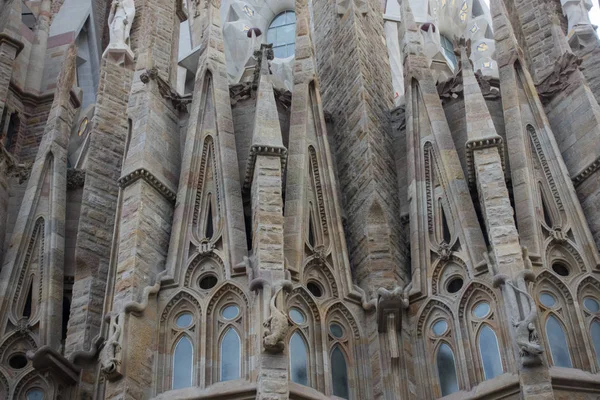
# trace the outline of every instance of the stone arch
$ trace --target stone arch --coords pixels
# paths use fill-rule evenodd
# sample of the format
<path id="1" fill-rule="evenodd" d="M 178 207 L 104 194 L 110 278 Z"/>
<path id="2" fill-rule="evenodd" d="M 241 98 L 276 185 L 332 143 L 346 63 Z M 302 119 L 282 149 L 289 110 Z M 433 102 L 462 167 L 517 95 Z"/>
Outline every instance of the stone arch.
<path id="1" fill-rule="evenodd" d="M 446 284 L 452 279 L 456 277 L 462 278 L 465 283 L 468 277 L 467 270 L 467 266 L 464 260 L 455 255 L 451 255 L 447 260 L 437 259 L 434 265 L 431 282 L 431 289 L 433 296 L 445 294 L 444 289 Z"/>
<path id="2" fill-rule="evenodd" d="M 354 316 L 348 308 L 343 303 L 338 301 L 334 303 L 327 309 L 326 314 L 327 315 L 325 321 L 330 322 L 332 318 L 337 317 L 349 327 L 352 332 L 352 335 L 355 340 L 359 340 L 361 336 L 360 328 L 359 327 Z"/>
<path id="3" fill-rule="evenodd" d="M 26 395 L 28 391 L 34 388 L 40 388 L 44 393 L 46 398 L 50 399 L 54 398 L 54 386 L 52 381 L 46 378 L 41 374 L 34 370 L 33 369 L 21 378 L 15 387 L 13 394 L 14 399 L 26 399 Z"/>
<path id="4" fill-rule="evenodd" d="M 213 251 L 207 254 L 199 254 L 193 258 L 187 267 L 183 283 L 184 287 L 198 289 L 199 293 L 204 293 L 205 291 L 200 289 L 199 282 L 200 279 L 207 275 L 214 275 L 220 283 L 225 279 L 225 267 L 223 259 Z"/>
<path id="5" fill-rule="evenodd" d="M 323 294 L 319 299 L 327 299 L 332 297 L 337 298 L 339 297 L 339 291 L 336 276 L 326 259 L 317 257 L 313 257 L 308 259 L 304 267 L 303 280 L 305 287 L 310 281 L 315 282 L 324 289 Z"/>
<path id="6" fill-rule="evenodd" d="M 548 244 L 546 248 L 546 265 L 550 270 L 555 262 L 561 262 L 567 265 L 570 271 L 569 276 L 565 279 L 570 279 L 574 276 L 586 270 L 586 266 L 580 253 L 573 244 L 573 243 L 568 240 L 559 243 L 559 242 L 553 239 Z"/>

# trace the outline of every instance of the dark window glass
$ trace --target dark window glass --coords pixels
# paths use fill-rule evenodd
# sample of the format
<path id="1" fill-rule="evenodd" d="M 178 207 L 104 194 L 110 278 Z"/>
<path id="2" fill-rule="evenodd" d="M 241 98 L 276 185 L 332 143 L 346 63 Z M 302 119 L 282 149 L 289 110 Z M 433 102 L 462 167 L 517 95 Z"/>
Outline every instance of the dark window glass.
<path id="1" fill-rule="evenodd" d="M 594 320 L 591 325 L 590 330 L 590 332 L 596 355 L 596 360 L 599 367 L 600 367 L 600 321 L 596 320 Z"/>
<path id="2" fill-rule="evenodd" d="M 289 346 L 290 360 L 290 379 L 294 382 L 303 385 L 308 386 L 308 353 L 306 344 L 299 333 L 295 332 L 291 337 Z"/>
<path id="3" fill-rule="evenodd" d="M 548 342 L 550 347 L 553 364 L 556 366 L 572 368 L 572 363 L 569 351 L 565 332 L 561 324 L 556 317 L 551 315 L 547 320 L 546 325 L 546 333 L 548 338 Z"/>
<path id="4" fill-rule="evenodd" d="M 333 387 L 333 393 L 334 395 L 345 399 L 349 399 L 348 374 L 346 360 L 344 355 L 340 348 L 336 346 L 333 350 L 331 356 L 332 379 Z"/>
<path id="5" fill-rule="evenodd" d="M 452 350 L 449 345 L 444 343 L 438 348 L 437 359 L 437 367 L 442 397 L 458 391 L 458 385 L 454 355 Z"/>
<path id="6" fill-rule="evenodd" d="M 486 380 L 491 379 L 504 373 L 502 365 L 497 338 L 495 333 L 489 326 L 485 325 L 481 330 L 479 334 L 479 347 L 483 365 L 485 377 Z"/>
<path id="7" fill-rule="evenodd" d="M 220 355 L 221 353 L 221 381 L 235 380 L 240 378 L 240 361 L 241 347 L 239 335 L 237 333 L 233 328 L 229 328 L 223 338 L 221 344 Z"/>
<path id="8" fill-rule="evenodd" d="M 173 389 L 179 389 L 193 386 L 192 385 L 193 357 L 193 346 L 190 340 L 184 335 L 178 342 L 175 348 L 173 360 Z"/>

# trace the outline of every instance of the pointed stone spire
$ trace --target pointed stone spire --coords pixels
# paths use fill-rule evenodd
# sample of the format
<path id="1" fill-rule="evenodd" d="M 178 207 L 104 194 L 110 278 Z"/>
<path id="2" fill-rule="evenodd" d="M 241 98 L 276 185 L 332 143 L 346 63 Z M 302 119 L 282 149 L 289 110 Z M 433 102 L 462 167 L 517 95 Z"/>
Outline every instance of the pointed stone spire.
<path id="1" fill-rule="evenodd" d="M 469 184 L 475 184 L 475 176 L 473 156 L 473 152 L 477 149 L 492 147 L 496 147 L 501 158 L 501 169 L 503 169 L 504 161 L 503 140 L 497 133 L 495 127 L 468 56 L 465 46 L 461 46 L 461 57 L 464 99 L 467 118 L 467 134 L 466 153 Z"/>
<path id="2" fill-rule="evenodd" d="M 257 63 L 255 73 L 255 84 L 257 87 L 257 98 L 251 149 L 246 171 L 244 187 L 249 188 L 252 182 L 257 154 L 272 155 L 282 158 L 282 168 L 284 168 L 287 151 L 283 144 L 279 119 L 279 113 L 276 105 L 273 85 L 271 81 L 269 69 L 269 60 L 273 59 L 272 44 L 263 44 L 260 50 L 256 52 Z"/>

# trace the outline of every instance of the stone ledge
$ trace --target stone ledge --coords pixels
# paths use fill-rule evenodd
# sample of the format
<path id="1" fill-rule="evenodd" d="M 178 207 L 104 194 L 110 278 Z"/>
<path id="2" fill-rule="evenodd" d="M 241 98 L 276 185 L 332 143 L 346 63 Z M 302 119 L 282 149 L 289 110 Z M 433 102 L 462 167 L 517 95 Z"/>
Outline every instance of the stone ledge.
<path id="1" fill-rule="evenodd" d="M 217 400 L 256 400 L 257 388 L 255 383 L 251 383 L 245 380 L 234 380 L 236 381 L 219 382 L 204 389 L 196 387 L 167 391 L 153 398 L 152 400 L 200 400 L 204 399 Z"/>
<path id="2" fill-rule="evenodd" d="M 474 157 L 473 155 L 475 150 L 480 150 L 494 147 L 498 148 L 500 159 L 501 157 L 502 168 L 505 172 L 505 165 L 503 143 L 503 139 L 499 136 L 495 137 L 486 138 L 475 140 L 471 140 L 466 143 L 466 160 L 468 172 L 468 181 L 471 185 L 475 184 L 476 176 L 474 164 Z"/>
<path id="3" fill-rule="evenodd" d="M 117 181 L 120 188 L 123 189 L 141 179 L 145 180 L 148 183 L 153 187 L 170 202 L 175 203 L 176 199 L 176 193 L 171 190 L 164 184 L 154 175 L 149 171 L 143 168 L 139 168 L 128 174 L 122 177 Z"/>
<path id="4" fill-rule="evenodd" d="M 250 189 L 253 179 L 254 171 L 256 162 L 256 158 L 260 155 L 267 156 L 281 157 L 281 161 L 282 175 L 286 165 L 287 159 L 287 150 L 285 147 L 271 146 L 258 146 L 256 145 L 251 147 L 250 152 L 247 163 L 246 171 L 243 188 L 247 190 Z"/>

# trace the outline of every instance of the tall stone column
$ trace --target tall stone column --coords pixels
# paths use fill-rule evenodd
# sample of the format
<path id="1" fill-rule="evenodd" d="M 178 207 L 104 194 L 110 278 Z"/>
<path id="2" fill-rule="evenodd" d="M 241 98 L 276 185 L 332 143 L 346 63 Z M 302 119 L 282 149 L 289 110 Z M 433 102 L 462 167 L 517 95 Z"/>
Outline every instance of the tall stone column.
<path id="1" fill-rule="evenodd" d="M 279 120 L 279 115 L 275 101 L 274 89 L 270 79 L 269 60 L 273 58 L 272 47 L 264 44 L 258 56 L 259 64 L 255 67 L 260 69 L 252 143 L 246 171 L 246 177 L 252 179 L 244 183 L 251 193 L 254 268 L 251 285 L 261 282 L 258 298 L 258 306 L 262 309 L 254 311 L 261 317 L 256 323 L 258 346 L 259 351 L 258 357 L 257 399 L 285 399 L 289 398 L 288 379 L 289 358 L 283 351 L 287 343 L 287 312 L 285 308 L 284 292 L 290 290 L 292 283 L 285 278 L 283 196 L 283 169 L 286 159 L 286 149 L 283 145 Z M 261 321 L 269 321 L 266 327 L 261 326 Z"/>
<path id="2" fill-rule="evenodd" d="M 50 27 L 51 13 L 51 0 L 42 0 L 40 7 L 34 34 L 34 40 L 32 44 L 25 83 L 25 90 L 38 95 L 42 90 L 42 85 L 48 39 Z"/>
<path id="3" fill-rule="evenodd" d="M 129 145 L 118 182 L 121 189 L 122 210 L 117 225 L 118 236 L 115 241 L 115 262 L 109 266 L 108 276 L 115 276 L 115 282 L 109 286 L 106 296 L 110 299 L 107 307 L 110 311 L 105 317 L 106 324 L 104 333 L 109 341 L 100 357 L 101 369 L 107 379 L 104 396 L 108 399 L 120 398 L 145 399 L 152 396 L 152 362 L 145 362 L 147 350 L 156 346 L 157 335 L 156 294 L 160 287 L 159 273 L 165 269 L 180 168 L 179 126 L 179 113 L 164 90 L 171 92 L 168 82 L 171 72 L 172 59 L 176 54 L 172 38 L 177 27 L 174 1 L 165 0 L 148 0 L 137 4 L 131 34 L 131 48 L 137 57 L 128 98 L 126 114 L 131 121 Z M 122 116 L 116 121 L 119 132 L 123 132 Z M 125 94 L 116 93 L 118 99 Z"/>
<path id="4" fill-rule="evenodd" d="M 357 282 L 371 297 L 379 287 L 391 288 L 407 280 L 407 272 L 400 248 L 400 218 L 396 176 L 392 153 L 391 129 L 387 112 L 393 107 L 393 96 L 392 79 L 384 36 L 383 16 L 380 0 L 352 1 L 335 1 L 317 0 L 313 2 L 315 35 L 314 39 L 318 74 L 323 88 L 322 94 L 323 108 L 331 114 L 333 119 L 333 135 L 336 146 L 336 157 L 342 193 L 342 206 L 347 216 L 345 230 L 348 241 L 348 250 Z"/>
<path id="5" fill-rule="evenodd" d="M 524 399 L 553 399 L 550 378 L 547 366 L 543 365 L 539 354 L 530 354 L 528 348 L 516 343 L 531 342 L 531 348 L 541 348 L 528 334 L 525 338 L 522 333 L 530 330 L 522 328 L 530 323 L 529 316 L 534 315 L 536 306 L 528 293 L 528 283 L 533 277 L 533 272 L 525 266 L 530 266 L 529 260 L 524 260 L 507 187 L 505 182 L 502 138 L 498 135 L 464 47 L 462 47 L 462 70 L 468 140 L 466 144 L 468 167 L 476 186 L 493 255 L 493 259 L 488 267 L 495 281 L 502 289 L 505 310 L 508 317 L 505 323 L 510 326 L 514 355 L 520 370 L 519 377 L 523 388 L 522 395 Z M 515 322 L 520 329 L 515 329 L 511 321 Z M 526 354 L 521 360 L 521 353 Z M 528 362 L 524 360 L 531 360 L 536 362 Z"/>

